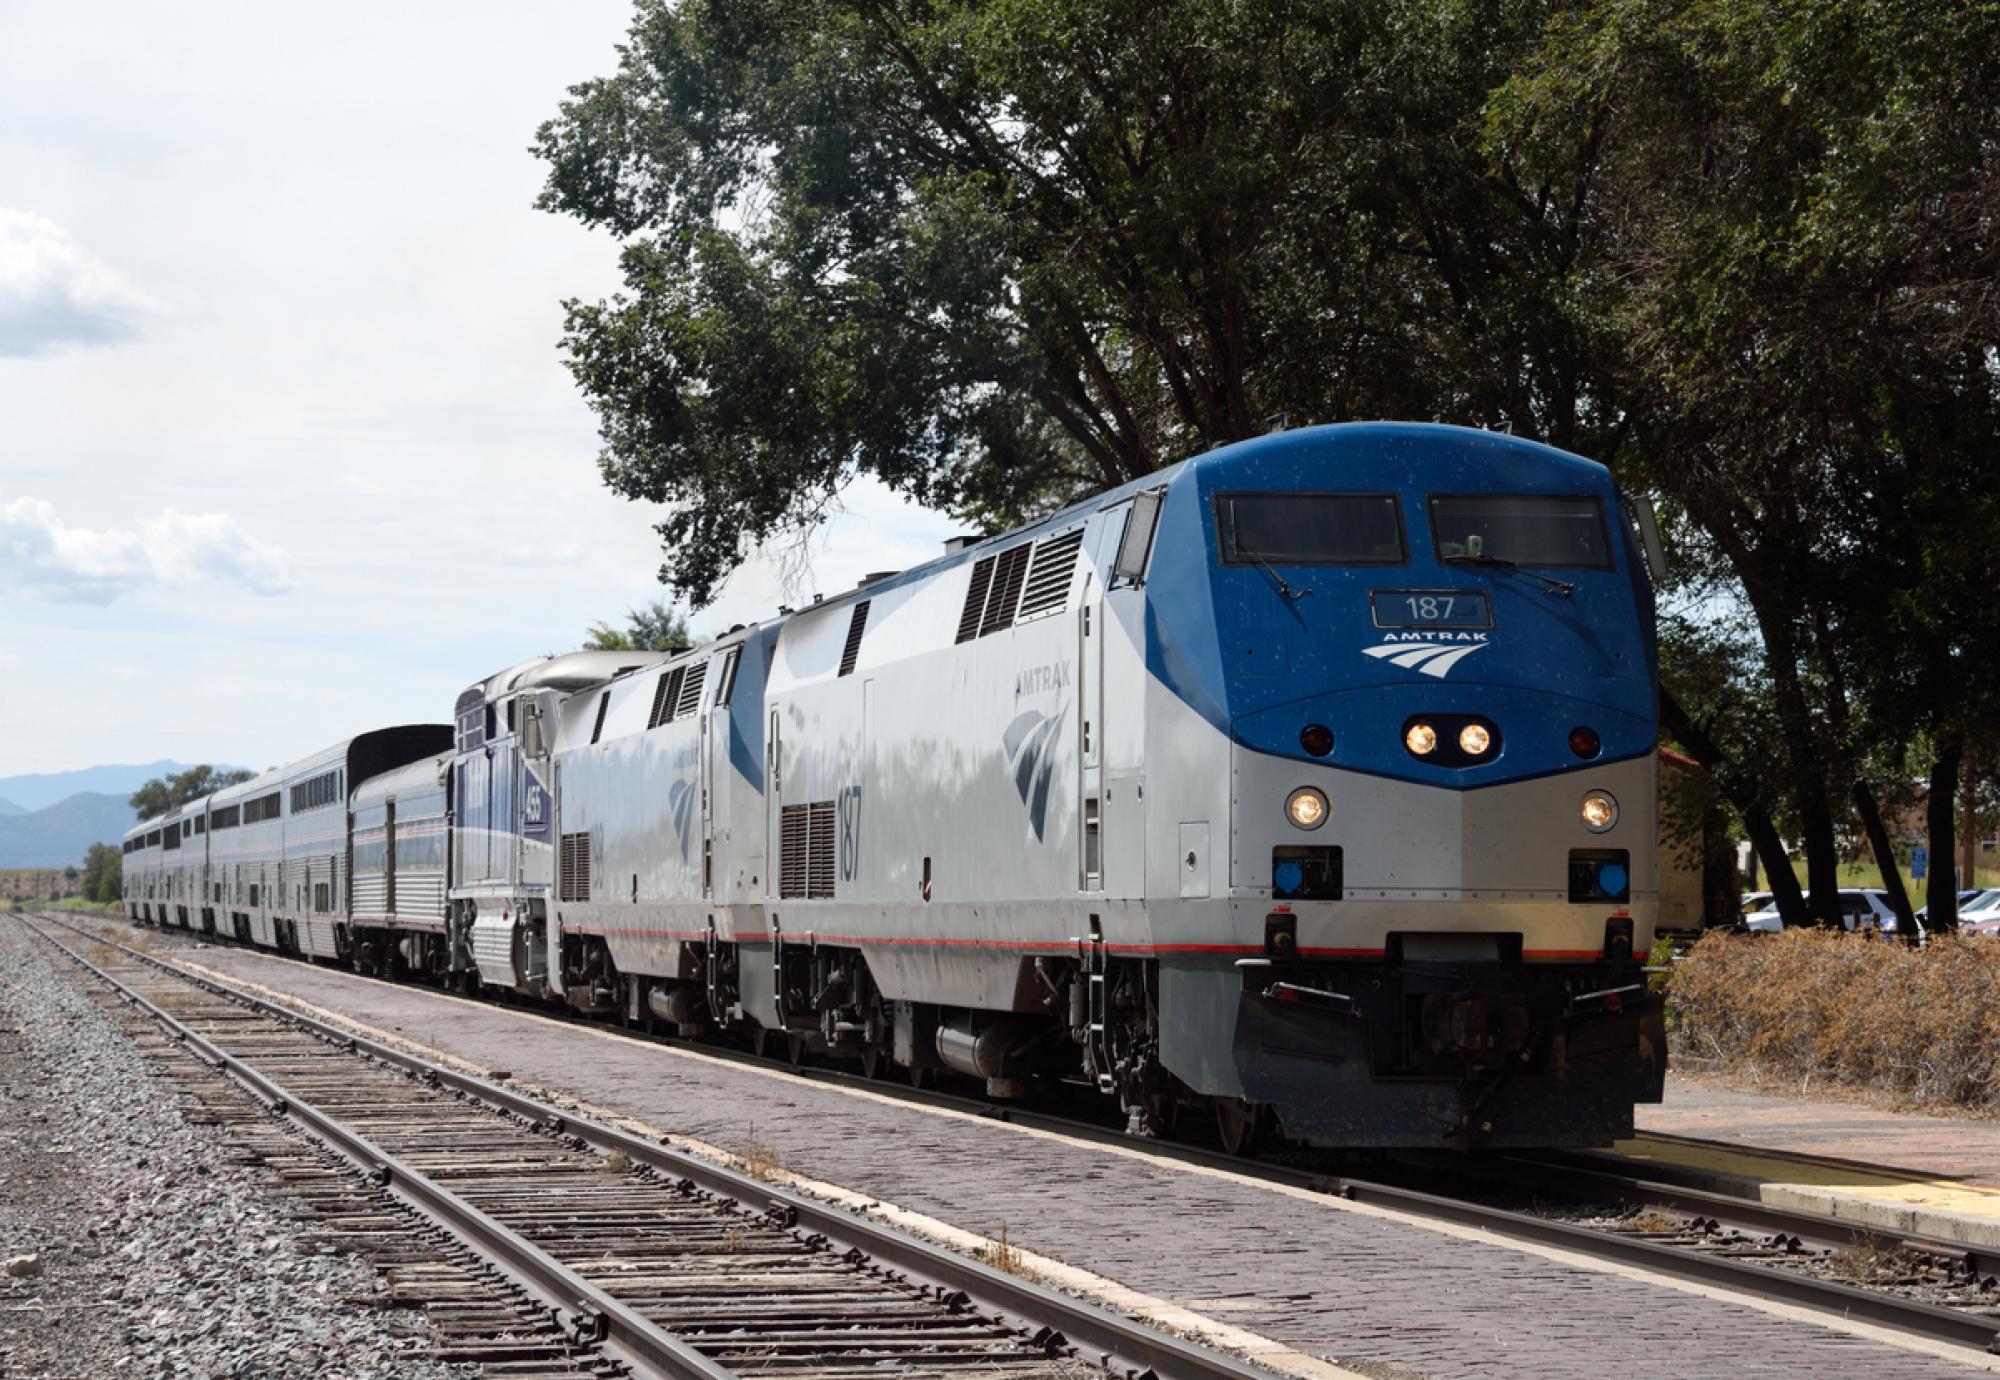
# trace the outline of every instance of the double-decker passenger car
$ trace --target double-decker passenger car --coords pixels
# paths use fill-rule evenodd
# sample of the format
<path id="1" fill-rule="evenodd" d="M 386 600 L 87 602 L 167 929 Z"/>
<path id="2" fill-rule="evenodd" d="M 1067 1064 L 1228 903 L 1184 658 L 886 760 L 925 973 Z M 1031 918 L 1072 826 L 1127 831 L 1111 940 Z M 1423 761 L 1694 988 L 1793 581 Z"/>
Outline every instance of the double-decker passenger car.
<path id="1" fill-rule="evenodd" d="M 338 779 L 354 876 L 371 879 L 347 910 L 331 813 L 276 880 L 284 908 L 253 941 L 340 955 L 345 933 L 372 967 L 392 951 L 416 970 L 696 1031 L 720 1026 L 925 1077 L 949 1070 L 1016 1097 L 1051 1079 L 1082 1079 L 1117 1097 L 1135 1131 L 1161 1130 L 1189 1111 L 1213 1116 L 1232 1147 L 1265 1125 L 1330 1146 L 1593 1144 L 1630 1131 L 1633 1103 L 1659 1097 L 1664 1061 L 1659 1004 L 1641 975 L 1656 916 L 1655 659 L 1650 591 L 1627 513 L 1603 466 L 1511 437 L 1437 426 L 1356 425 L 1285 432 L 1210 452 L 1006 534 L 679 654 L 523 663 L 461 696 L 455 740 L 399 759 L 424 762 L 377 780 L 353 767 Z M 428 853 L 423 900 L 404 910 L 391 800 L 438 819 L 433 767 L 445 766 L 451 849 L 442 929 Z M 273 778 L 291 789 L 328 771 L 329 757 Z M 332 939 L 318 937 L 321 876 L 331 878 Z M 209 857 L 222 856 L 217 799 L 209 803 Z M 134 857 L 150 856 L 152 820 L 133 831 Z"/>

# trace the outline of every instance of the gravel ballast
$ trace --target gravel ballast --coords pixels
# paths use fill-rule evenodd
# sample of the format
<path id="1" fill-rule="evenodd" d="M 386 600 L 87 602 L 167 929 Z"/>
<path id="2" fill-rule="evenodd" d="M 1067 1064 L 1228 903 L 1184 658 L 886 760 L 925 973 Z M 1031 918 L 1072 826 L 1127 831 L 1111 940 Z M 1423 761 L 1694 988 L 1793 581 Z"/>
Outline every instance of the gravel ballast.
<path id="1" fill-rule="evenodd" d="M 311 1239 L 312 1228 L 262 1170 L 242 1164 L 223 1129 L 183 1121 L 177 1088 L 152 1072 L 130 1038 L 62 971 L 70 966 L 10 917 L 0 917 L 0 1376 L 139 1377 L 181 1380 L 339 1376 L 352 1380 L 452 1380 L 470 1372 L 413 1356 L 429 1344 L 421 1325 L 382 1307 L 383 1284 L 366 1262 Z"/>

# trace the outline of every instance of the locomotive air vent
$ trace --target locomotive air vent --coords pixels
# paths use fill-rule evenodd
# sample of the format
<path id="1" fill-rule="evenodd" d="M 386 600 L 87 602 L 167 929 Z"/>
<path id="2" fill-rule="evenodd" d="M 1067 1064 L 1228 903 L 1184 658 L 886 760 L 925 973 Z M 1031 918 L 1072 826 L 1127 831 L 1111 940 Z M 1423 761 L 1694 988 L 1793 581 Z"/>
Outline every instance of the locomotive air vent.
<path id="1" fill-rule="evenodd" d="M 1060 611 L 1065 605 L 1084 529 L 1079 527 L 1047 538 L 1036 544 L 1032 565 L 1021 600 L 1017 621 Z"/>
<path id="2" fill-rule="evenodd" d="M 848 676 L 856 667 L 859 650 L 867 623 L 871 601 L 865 600 L 854 605 L 838 672 L 838 676 Z"/>
<path id="3" fill-rule="evenodd" d="M 669 721 L 673 718 L 686 670 L 684 665 L 662 674 L 657 682 L 648 722 L 649 730 Z"/>
<path id="4" fill-rule="evenodd" d="M 559 857 L 560 873 L 559 900 L 566 902 L 587 902 L 590 898 L 591 874 L 591 838 L 588 832 L 563 834 L 560 840 Z"/>
<path id="5" fill-rule="evenodd" d="M 590 741 L 593 745 L 599 742 L 602 732 L 607 712 L 610 692 L 606 690 L 600 696 Z"/>
<path id="6" fill-rule="evenodd" d="M 694 712 L 700 705 L 708 662 L 704 661 L 687 668 L 684 683 L 675 703 L 674 717 L 678 718 Z"/>
<path id="7" fill-rule="evenodd" d="M 780 857 L 779 894 L 781 899 L 825 899 L 835 895 L 837 831 L 836 802 L 825 801 L 782 807 L 780 822 Z"/>
<path id="8" fill-rule="evenodd" d="M 963 643 L 977 636 L 986 598 L 990 585 L 995 558 L 989 555 L 975 562 L 955 639 L 956 643 Z"/>

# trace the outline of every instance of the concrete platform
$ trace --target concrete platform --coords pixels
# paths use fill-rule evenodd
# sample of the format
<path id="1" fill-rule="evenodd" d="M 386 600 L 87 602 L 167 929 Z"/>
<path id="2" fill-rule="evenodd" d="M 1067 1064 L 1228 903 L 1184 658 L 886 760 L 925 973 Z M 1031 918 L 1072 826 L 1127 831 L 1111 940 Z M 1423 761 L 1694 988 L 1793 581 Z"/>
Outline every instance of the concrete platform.
<path id="1" fill-rule="evenodd" d="M 698 1153 L 742 1152 L 752 1141 L 796 1183 L 969 1248 L 1004 1231 L 1039 1275 L 1310 1380 L 1529 1375 L 1583 1379 L 1635 1371 L 1655 1376 L 1928 1376 L 2000 1371 L 2000 1361 L 1783 1305 L 1752 1304 L 1642 1272 L 1156 1156 L 1141 1143 L 1104 1146 L 808 1080 L 630 1039 L 611 1027 L 576 1025 L 264 955 L 152 934 L 151 941 L 217 973 L 339 1013 L 363 1030 L 447 1054 L 661 1134 Z"/>
<path id="2" fill-rule="evenodd" d="M 1659 1177 L 1688 1185 L 1753 1196 L 1774 1205 L 1812 1210 L 1876 1231 L 1953 1240 L 2000 1250 L 2000 1125 L 1987 1121 L 1892 1113 L 1855 1102 L 1782 1097 L 1732 1090 L 1710 1080 L 1670 1076 L 1664 1104 L 1639 1109 L 1640 1137 L 1614 1147 L 1618 1156 L 1656 1166 Z"/>

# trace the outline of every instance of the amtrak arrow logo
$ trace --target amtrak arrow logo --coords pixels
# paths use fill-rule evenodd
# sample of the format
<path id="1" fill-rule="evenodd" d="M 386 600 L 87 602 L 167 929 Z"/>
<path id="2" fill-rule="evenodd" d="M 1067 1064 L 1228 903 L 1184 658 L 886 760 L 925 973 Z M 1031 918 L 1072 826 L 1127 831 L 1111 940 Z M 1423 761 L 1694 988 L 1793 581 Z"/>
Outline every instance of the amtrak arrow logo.
<path id="1" fill-rule="evenodd" d="M 1390 640 L 1378 645 L 1364 648 L 1363 654 L 1440 679 L 1445 678 L 1460 661 L 1491 644 L 1481 641 L 1462 645 L 1429 641 Z"/>
<path id="2" fill-rule="evenodd" d="M 1068 711 L 1065 703 L 1054 715 L 1031 710 L 1019 715 L 1004 732 L 1003 743 L 1009 762 L 1013 765 L 1016 789 L 1029 810 L 1031 825 L 1038 841 L 1043 839 L 1047 804 L 1056 755 L 1053 744 Z"/>

